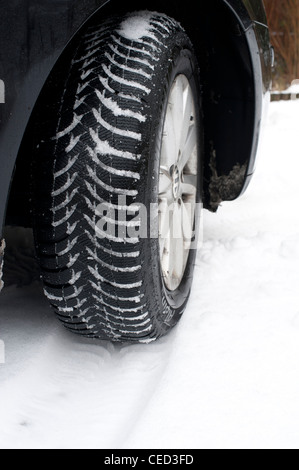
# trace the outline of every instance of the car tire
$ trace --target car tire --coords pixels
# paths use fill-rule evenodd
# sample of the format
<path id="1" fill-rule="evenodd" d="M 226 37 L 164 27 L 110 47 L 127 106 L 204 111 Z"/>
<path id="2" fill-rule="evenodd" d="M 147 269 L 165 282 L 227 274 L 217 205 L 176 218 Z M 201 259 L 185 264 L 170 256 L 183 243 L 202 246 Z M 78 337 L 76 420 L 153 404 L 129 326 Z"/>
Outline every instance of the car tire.
<path id="1" fill-rule="evenodd" d="M 73 56 L 68 76 L 56 106 L 55 132 L 51 137 L 41 135 L 34 159 L 33 174 L 33 209 L 35 240 L 46 295 L 59 318 L 69 330 L 85 336 L 118 342 L 150 342 L 164 335 L 177 324 L 186 307 L 190 293 L 196 254 L 194 242 L 198 233 L 199 214 L 197 209 L 202 197 L 202 119 L 199 78 L 199 69 L 191 42 L 182 27 L 174 20 L 162 14 L 146 12 L 137 12 L 121 18 L 112 18 L 100 26 L 91 26 L 84 34 Z M 185 243 L 174 241 L 168 231 L 162 239 L 161 203 L 174 201 L 174 211 L 170 218 L 175 226 L 182 206 L 192 199 L 190 242 L 186 244 L 186 233 L 182 234 Z M 184 166 L 181 170 L 176 164 L 178 148 L 168 149 L 176 138 L 183 144 Z M 190 194 L 185 192 L 188 178 Z M 187 162 L 185 146 L 190 154 Z M 141 223 L 148 226 L 145 233 Z"/>

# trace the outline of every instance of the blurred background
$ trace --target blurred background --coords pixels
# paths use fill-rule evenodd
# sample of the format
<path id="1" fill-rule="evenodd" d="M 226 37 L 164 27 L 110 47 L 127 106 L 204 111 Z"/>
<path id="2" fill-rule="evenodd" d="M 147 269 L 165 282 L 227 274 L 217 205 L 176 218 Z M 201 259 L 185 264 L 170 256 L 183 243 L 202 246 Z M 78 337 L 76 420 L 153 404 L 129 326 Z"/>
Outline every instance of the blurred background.
<path id="1" fill-rule="evenodd" d="M 274 46 L 276 55 L 276 65 L 274 73 L 274 83 L 273 81 L 274 90 L 284 90 L 288 88 L 295 79 L 299 79 L 299 0 L 264 0 L 266 10 L 270 29 L 272 46 Z"/>

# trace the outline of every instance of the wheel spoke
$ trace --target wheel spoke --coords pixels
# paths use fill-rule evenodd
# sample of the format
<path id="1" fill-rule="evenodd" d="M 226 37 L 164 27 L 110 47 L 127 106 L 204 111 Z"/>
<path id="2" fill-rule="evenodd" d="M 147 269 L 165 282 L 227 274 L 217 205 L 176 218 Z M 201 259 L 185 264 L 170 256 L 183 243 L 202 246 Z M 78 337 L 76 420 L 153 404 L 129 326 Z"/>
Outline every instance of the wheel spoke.
<path id="1" fill-rule="evenodd" d="M 159 207 L 159 236 L 163 239 L 169 237 L 170 225 L 171 219 L 170 221 L 171 214 L 169 210 L 169 204 L 167 198 L 165 198 L 160 200 Z"/>
<path id="2" fill-rule="evenodd" d="M 193 97 L 190 85 L 188 83 L 188 86 L 184 92 L 184 104 L 183 119 L 183 123 L 181 132 L 180 145 L 180 149 L 181 153 L 183 152 L 187 139 L 189 131 L 190 126 L 192 125 L 193 107 L 194 106 L 193 101 Z"/>
<path id="3" fill-rule="evenodd" d="M 197 131 L 195 126 L 194 124 L 190 126 L 187 138 L 184 149 L 181 155 L 181 157 L 179 161 L 179 165 L 181 172 L 185 168 L 189 161 L 197 144 Z"/>
<path id="4" fill-rule="evenodd" d="M 161 154 L 161 165 L 166 168 L 170 169 L 169 168 L 176 163 L 176 157 L 177 151 L 175 130 L 172 123 L 172 119 L 169 113 L 167 113 L 164 127 L 163 134 Z"/>
<path id="5" fill-rule="evenodd" d="M 178 284 L 180 283 L 182 276 L 184 273 L 185 256 L 184 243 L 183 237 L 182 237 L 176 240 L 176 256 L 174 257 L 175 261 L 175 263 L 173 275 L 174 279 L 172 280 L 174 281 Z"/>
<path id="6" fill-rule="evenodd" d="M 182 227 L 184 242 L 184 247 L 185 249 L 189 249 L 193 235 L 193 231 L 194 219 L 195 208 L 194 204 L 188 203 L 188 202 L 183 204 L 182 209 L 183 213 L 182 220 Z"/>
<path id="7" fill-rule="evenodd" d="M 184 267 L 184 263 L 185 253 L 184 246 L 183 223 L 183 213 L 182 206 L 178 206 L 174 216 L 175 224 L 176 225 L 174 233 L 173 248 L 173 270 L 172 274 L 173 278 L 173 283 L 177 278 L 177 280 L 181 278 Z"/>
<path id="8" fill-rule="evenodd" d="M 183 126 L 184 113 L 183 90 L 183 86 L 180 80 L 177 80 L 175 85 L 171 96 L 170 107 L 170 111 L 172 118 L 172 123 L 174 132 L 175 146 L 175 150 L 176 152 L 175 157 L 177 158 L 179 154 L 180 146 L 181 130 Z"/>
<path id="9" fill-rule="evenodd" d="M 183 181 L 181 185 L 182 194 L 185 195 L 196 195 L 197 190 L 198 176 L 196 175 L 183 175 Z"/>
<path id="10" fill-rule="evenodd" d="M 173 209 L 173 214 L 174 222 L 173 231 L 172 235 L 174 239 L 177 239 L 181 237 L 182 235 L 182 213 L 181 206 L 179 203 L 175 203 Z"/>
<path id="11" fill-rule="evenodd" d="M 160 254 L 162 263 L 162 268 L 163 274 L 166 279 L 171 275 L 172 269 L 172 259 L 173 257 L 171 252 L 173 245 L 172 241 L 173 223 L 173 216 L 170 212 L 168 219 L 163 221 L 165 226 L 165 231 L 162 235 L 162 242 L 160 245 Z"/>
<path id="12" fill-rule="evenodd" d="M 167 167 L 165 167 L 161 165 L 160 168 L 160 174 L 167 176 L 167 178 L 171 181 L 172 181 L 172 177 L 170 173 L 170 169 Z"/>
<path id="13" fill-rule="evenodd" d="M 171 198 L 172 190 L 172 178 L 165 173 L 161 174 L 160 173 L 159 192 L 159 197 L 163 197 L 167 196 L 167 200 Z"/>

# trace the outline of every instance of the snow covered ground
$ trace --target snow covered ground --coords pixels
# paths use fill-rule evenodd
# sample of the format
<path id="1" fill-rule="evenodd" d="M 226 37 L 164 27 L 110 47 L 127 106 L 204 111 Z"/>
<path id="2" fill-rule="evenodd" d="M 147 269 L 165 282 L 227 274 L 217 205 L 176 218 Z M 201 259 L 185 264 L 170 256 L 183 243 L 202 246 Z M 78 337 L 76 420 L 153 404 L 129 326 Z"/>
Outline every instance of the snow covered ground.
<path id="1" fill-rule="evenodd" d="M 0 448 L 206 448 L 299 448 L 299 211 L 298 156 L 299 102 L 272 103 L 256 175 L 247 193 L 237 202 L 224 204 L 217 215 L 205 213 L 205 242 L 198 256 L 193 293 L 189 307 L 180 325 L 167 337 L 154 344 L 122 347 L 100 342 L 90 342 L 67 333 L 55 319 L 37 283 L 21 290 L 10 286 L 0 295 L 0 338 L 6 345 L 6 363 L 0 366 Z"/>

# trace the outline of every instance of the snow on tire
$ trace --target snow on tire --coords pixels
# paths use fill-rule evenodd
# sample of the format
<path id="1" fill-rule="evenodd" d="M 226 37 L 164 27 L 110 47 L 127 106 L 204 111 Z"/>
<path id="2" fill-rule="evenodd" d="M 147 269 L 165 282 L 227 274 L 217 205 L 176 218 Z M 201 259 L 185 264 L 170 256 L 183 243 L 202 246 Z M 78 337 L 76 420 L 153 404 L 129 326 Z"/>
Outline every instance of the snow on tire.
<path id="1" fill-rule="evenodd" d="M 33 175 L 34 195 L 34 221 L 37 250 L 42 272 L 45 293 L 60 319 L 68 329 L 86 336 L 115 341 L 150 342 L 165 334 L 177 323 L 186 307 L 191 287 L 195 252 L 191 250 L 178 287 L 172 290 L 165 284 L 161 264 L 159 237 L 140 237 L 140 204 L 147 208 L 158 203 L 162 139 L 169 95 L 177 76 L 186 76 L 196 104 L 192 119 L 196 119 L 196 150 L 200 164 L 201 141 L 200 134 L 201 113 L 199 91 L 199 72 L 191 43 L 181 26 L 174 20 L 158 13 L 138 12 L 122 18 L 113 18 L 98 27 L 90 27 L 83 36 L 78 49 L 74 54 L 68 78 L 57 105 L 56 133 L 50 138 L 41 138 L 36 155 Z M 196 203 L 201 199 L 200 170 L 196 192 Z M 108 224 L 115 231 L 104 231 Z M 99 207 L 107 208 L 104 214 Z"/>

